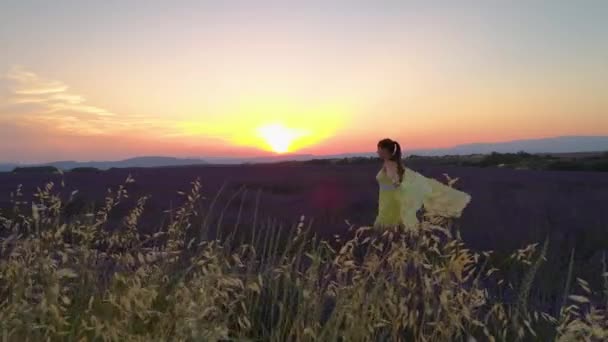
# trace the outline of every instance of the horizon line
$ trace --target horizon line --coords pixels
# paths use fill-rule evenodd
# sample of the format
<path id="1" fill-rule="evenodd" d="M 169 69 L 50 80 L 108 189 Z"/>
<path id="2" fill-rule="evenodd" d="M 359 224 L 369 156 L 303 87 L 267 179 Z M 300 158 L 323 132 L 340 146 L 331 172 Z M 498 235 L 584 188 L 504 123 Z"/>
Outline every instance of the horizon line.
<path id="1" fill-rule="evenodd" d="M 0 160 L 0 164 L 11 165 L 46 165 L 54 163 L 68 162 L 81 163 L 106 163 L 121 162 L 141 158 L 170 158 L 180 160 L 192 159 L 204 162 L 208 160 L 251 160 L 267 158 L 276 158 L 301 157 L 325 157 L 348 156 L 364 156 L 376 154 L 371 151 L 369 152 L 349 152 L 329 154 L 319 154 L 291 152 L 285 153 L 274 153 L 270 152 L 266 154 L 250 156 L 189 156 L 179 157 L 168 155 L 136 155 L 120 159 L 110 160 L 56 160 L 37 162 L 28 162 L 4 161 Z M 476 145 L 499 144 L 506 144 L 520 142 L 529 142 L 555 139 L 576 138 L 608 138 L 608 135 L 562 135 L 560 136 L 551 136 L 539 138 L 529 138 L 489 142 L 474 142 L 448 146 L 450 147 L 442 147 L 411 149 L 403 150 L 404 154 L 411 154 L 414 152 L 429 152 L 453 149 L 461 147 L 470 147 Z M 602 149 L 576 152 L 551 152 L 554 153 L 585 153 L 604 152 Z M 547 152 L 534 152 L 537 153 L 549 153 Z M 475 155 L 480 153 L 471 153 Z"/>

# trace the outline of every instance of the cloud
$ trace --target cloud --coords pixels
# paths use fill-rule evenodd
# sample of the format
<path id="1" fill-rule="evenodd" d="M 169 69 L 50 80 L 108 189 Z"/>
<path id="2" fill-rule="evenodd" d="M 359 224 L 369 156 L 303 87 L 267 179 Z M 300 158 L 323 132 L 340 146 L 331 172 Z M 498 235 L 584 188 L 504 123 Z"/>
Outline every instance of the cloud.
<path id="1" fill-rule="evenodd" d="M 15 82 L 17 86 L 13 89 L 15 94 L 24 96 L 52 94 L 64 92 L 69 88 L 60 82 L 54 81 L 43 80 L 35 74 L 26 70 L 23 67 L 15 66 L 7 73 L 6 78 Z"/>
<path id="2" fill-rule="evenodd" d="M 124 136 L 149 135 L 150 129 L 157 129 L 169 134 L 175 134 L 173 123 L 142 115 L 117 114 L 110 110 L 89 103 L 85 97 L 71 90 L 69 86 L 60 81 L 47 79 L 19 65 L 10 69 L 4 78 L 9 83 L 7 95 L 5 97 L 4 105 L 0 105 L 0 122 L 22 127 L 26 126 L 33 130 L 44 130 L 71 135 L 84 136 Z"/>
<path id="3" fill-rule="evenodd" d="M 141 113 L 118 113 L 110 109 L 96 105 L 63 82 L 46 78 L 23 67 L 13 67 L 4 76 L 0 75 L 0 161 L 16 160 L 43 161 L 55 160 L 59 158 L 79 158 L 83 159 L 123 157 L 146 154 L 163 154 L 180 155 L 186 152 L 190 155 L 207 154 L 211 151 L 233 154 L 237 148 L 234 144 L 235 136 L 244 132 L 246 126 L 224 125 L 197 120 L 185 120 L 168 116 L 158 117 Z M 257 149 L 248 144 L 241 144 L 238 151 L 253 151 Z"/>
<path id="4" fill-rule="evenodd" d="M 19 66 L 11 68 L 5 78 L 12 84 L 9 102 L 15 104 L 36 103 L 41 105 L 40 111 L 44 113 L 76 112 L 98 116 L 115 116 L 115 114 L 105 109 L 87 104 L 85 104 L 86 100 L 83 96 L 70 92 L 69 87 L 60 81 L 44 79 L 38 75 Z"/>

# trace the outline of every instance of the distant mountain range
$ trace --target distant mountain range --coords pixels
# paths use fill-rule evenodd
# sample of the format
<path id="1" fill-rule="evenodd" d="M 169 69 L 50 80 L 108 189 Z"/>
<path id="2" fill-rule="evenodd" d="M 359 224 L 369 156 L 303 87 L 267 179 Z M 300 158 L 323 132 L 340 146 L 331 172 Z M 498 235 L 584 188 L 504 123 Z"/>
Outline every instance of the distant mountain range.
<path id="1" fill-rule="evenodd" d="M 426 156 L 456 155 L 487 154 L 493 152 L 506 153 L 524 151 L 530 153 L 566 153 L 587 152 L 608 151 L 608 136 L 568 136 L 551 138 L 520 140 L 495 143 L 479 143 L 460 145 L 449 148 L 435 149 L 410 150 L 406 153 Z M 53 166 L 65 170 L 81 167 L 92 167 L 100 169 L 135 167 L 154 167 L 200 165 L 217 164 L 244 164 L 267 163 L 286 161 L 304 161 L 314 159 L 337 159 L 351 157 L 371 157 L 376 153 L 348 153 L 342 154 L 317 156 L 309 154 L 290 154 L 264 157 L 242 158 L 220 158 L 216 157 L 200 158 L 181 158 L 154 156 L 137 157 L 119 161 L 92 161 L 88 162 L 66 161 L 61 161 L 35 165 Z M 0 164 L 0 171 L 9 171 L 19 166 L 35 166 L 33 165 L 21 165 L 13 163 Z"/>
<path id="2" fill-rule="evenodd" d="M 523 151 L 530 153 L 568 153 L 587 152 L 608 151 L 608 136 L 566 136 L 564 137 L 559 137 L 536 139 L 518 140 L 506 142 L 494 143 L 477 143 L 461 145 L 449 148 L 441 149 L 432 149 L 415 151 L 411 151 L 412 154 L 427 155 L 457 155 L 480 154 L 486 154 L 494 152 L 503 153 L 509 153 Z"/>

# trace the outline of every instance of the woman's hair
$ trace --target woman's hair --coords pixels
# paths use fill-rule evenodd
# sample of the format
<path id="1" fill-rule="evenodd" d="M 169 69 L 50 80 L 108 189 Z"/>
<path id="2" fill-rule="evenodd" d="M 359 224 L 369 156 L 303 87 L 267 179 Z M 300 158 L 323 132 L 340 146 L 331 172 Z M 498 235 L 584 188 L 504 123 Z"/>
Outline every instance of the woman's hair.
<path id="1" fill-rule="evenodd" d="M 378 148 L 387 151 L 392 154 L 389 160 L 396 162 L 397 164 L 399 178 L 399 182 L 402 182 L 405 171 L 402 160 L 402 152 L 400 144 L 396 141 L 386 138 L 378 142 Z"/>

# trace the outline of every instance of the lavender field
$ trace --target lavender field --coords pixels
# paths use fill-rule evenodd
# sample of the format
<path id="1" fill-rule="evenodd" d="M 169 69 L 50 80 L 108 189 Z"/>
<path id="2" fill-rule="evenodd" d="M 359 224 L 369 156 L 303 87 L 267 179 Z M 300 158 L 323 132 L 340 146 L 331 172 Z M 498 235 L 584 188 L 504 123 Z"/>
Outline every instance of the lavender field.
<path id="1" fill-rule="evenodd" d="M 221 218 L 224 225 L 233 225 L 238 218 L 246 223 L 255 215 L 263 220 L 272 219 L 288 226 L 298 221 L 302 214 L 313 220 L 319 234 L 326 236 L 344 233 L 348 227 L 346 220 L 359 227 L 372 223 L 375 215 L 377 190 L 375 180 L 377 165 L 301 165 L 202 166 L 165 168 L 119 169 L 78 173 L 70 172 L 60 175 L 0 173 L 0 208 L 9 207 L 10 194 L 21 183 L 24 195 L 29 196 L 39 187 L 52 180 L 58 187 L 63 180 L 66 188 L 62 190 L 66 195 L 76 190 L 74 209 L 96 202 L 101 203 L 108 188 L 116 188 L 130 175 L 136 180 L 128 188 L 132 200 L 145 196 L 150 196 L 144 217 L 151 230 L 167 215 L 162 213 L 182 201 L 176 190 L 188 191 L 193 180 L 200 179 L 208 208 L 202 209 L 211 212 L 211 220 Z M 608 222 L 608 174 L 593 172 L 528 171 L 492 168 L 452 167 L 421 165 L 410 166 L 427 176 L 445 180 L 443 173 L 459 178 L 456 186 L 472 195 L 473 200 L 458 222 L 463 238 L 473 247 L 480 249 L 511 250 L 527 243 L 542 241 L 547 235 L 562 245 L 553 247 L 568 251 L 575 246 L 590 259 L 608 248 L 608 239 L 605 234 Z"/>

